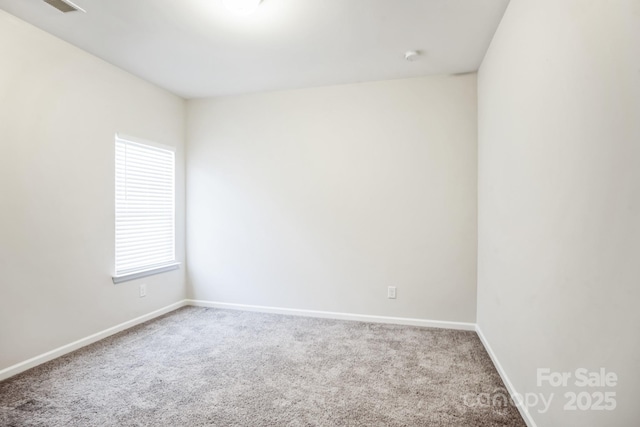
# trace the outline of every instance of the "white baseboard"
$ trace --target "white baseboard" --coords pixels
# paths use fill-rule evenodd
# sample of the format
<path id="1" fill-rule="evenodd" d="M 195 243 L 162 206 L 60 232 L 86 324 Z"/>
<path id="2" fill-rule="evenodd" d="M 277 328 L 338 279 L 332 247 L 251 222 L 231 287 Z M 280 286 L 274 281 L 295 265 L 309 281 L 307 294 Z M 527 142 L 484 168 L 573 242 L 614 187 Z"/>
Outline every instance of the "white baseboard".
<path id="1" fill-rule="evenodd" d="M 187 305 L 186 299 L 178 302 L 112 327 L 50 351 L 4 369 L 0 370 L 0 381 L 15 375 L 83 347 L 122 331 Z"/>
<path id="2" fill-rule="evenodd" d="M 517 396 L 519 395 L 496 356 L 494 352 L 480 328 L 476 323 L 475 330 L 491 359 L 508 391 L 513 401 L 518 402 Z M 521 415 L 528 427 L 537 427 L 526 407 L 522 405 L 516 405 Z"/>
<path id="3" fill-rule="evenodd" d="M 460 330 L 475 331 L 475 323 L 430 320 L 426 319 L 405 318 L 345 313 L 298 309 L 239 304 L 198 300 L 187 300 L 187 304 L 193 306 L 258 312 L 312 317 L 378 323 L 417 326 Z"/>

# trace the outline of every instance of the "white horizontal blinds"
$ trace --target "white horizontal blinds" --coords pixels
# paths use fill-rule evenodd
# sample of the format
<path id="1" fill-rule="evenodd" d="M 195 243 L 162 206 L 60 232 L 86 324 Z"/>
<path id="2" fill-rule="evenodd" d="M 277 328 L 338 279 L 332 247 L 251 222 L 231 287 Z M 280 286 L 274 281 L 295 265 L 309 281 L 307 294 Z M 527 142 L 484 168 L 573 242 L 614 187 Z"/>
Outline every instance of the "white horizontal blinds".
<path id="1" fill-rule="evenodd" d="M 175 206 L 175 157 L 173 151 L 116 137 L 116 255 L 115 259 L 116 275 L 120 275 L 165 265 L 175 261 L 175 222 L 174 218 Z"/>

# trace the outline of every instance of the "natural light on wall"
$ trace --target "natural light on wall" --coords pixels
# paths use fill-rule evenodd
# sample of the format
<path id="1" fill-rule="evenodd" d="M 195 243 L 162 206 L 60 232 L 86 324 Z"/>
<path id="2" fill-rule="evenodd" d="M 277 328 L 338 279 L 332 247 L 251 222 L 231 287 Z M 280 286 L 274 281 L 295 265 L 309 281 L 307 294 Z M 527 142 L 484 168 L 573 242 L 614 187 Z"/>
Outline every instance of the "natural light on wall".
<path id="1" fill-rule="evenodd" d="M 177 268 L 175 256 L 175 153 L 171 148 L 152 143 L 118 135 L 115 142 L 116 147 L 115 200 L 115 283 L 128 280 Z"/>

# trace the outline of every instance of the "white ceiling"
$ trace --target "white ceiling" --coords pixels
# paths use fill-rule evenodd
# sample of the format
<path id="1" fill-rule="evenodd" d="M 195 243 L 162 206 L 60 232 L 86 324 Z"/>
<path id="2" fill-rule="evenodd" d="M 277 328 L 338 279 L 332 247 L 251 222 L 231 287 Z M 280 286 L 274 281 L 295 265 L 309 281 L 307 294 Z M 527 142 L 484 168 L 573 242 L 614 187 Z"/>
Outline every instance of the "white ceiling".
<path id="1" fill-rule="evenodd" d="M 228 11 L 221 0 L 73 0 L 88 13 L 73 12 L 65 15 L 41 0 L 0 0 L 0 8 L 117 66 L 186 98 L 215 96 L 251 92 L 431 75 L 464 73 L 477 70 L 507 5 L 507 0 L 267 0 L 250 16 L 238 16 Z M 413 48 L 424 52 L 416 62 L 404 61 L 404 52 Z"/>

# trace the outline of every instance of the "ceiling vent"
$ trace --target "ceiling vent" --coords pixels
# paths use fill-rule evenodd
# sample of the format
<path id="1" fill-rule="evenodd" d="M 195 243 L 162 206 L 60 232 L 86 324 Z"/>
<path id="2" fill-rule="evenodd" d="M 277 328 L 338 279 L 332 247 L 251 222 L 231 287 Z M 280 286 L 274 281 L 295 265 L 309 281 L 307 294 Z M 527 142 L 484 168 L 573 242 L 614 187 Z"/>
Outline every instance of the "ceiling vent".
<path id="1" fill-rule="evenodd" d="M 85 12 L 84 10 L 70 1 L 66 0 L 43 0 L 48 4 L 54 7 L 60 11 L 66 13 L 78 11 Z"/>

